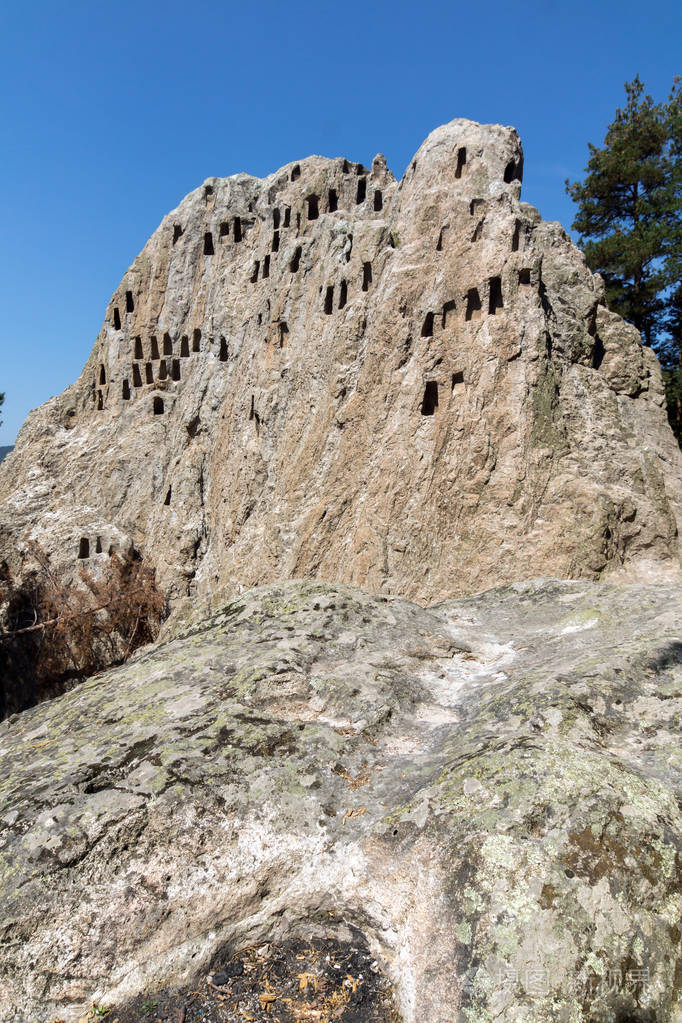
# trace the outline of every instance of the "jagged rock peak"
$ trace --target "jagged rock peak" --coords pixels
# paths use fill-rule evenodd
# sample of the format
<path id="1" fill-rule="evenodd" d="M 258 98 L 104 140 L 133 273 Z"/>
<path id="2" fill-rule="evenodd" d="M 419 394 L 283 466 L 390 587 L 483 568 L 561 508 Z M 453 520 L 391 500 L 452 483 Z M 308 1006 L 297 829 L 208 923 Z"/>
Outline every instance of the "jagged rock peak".
<path id="1" fill-rule="evenodd" d="M 603 286 L 558 224 L 546 222 L 520 198 L 523 154 L 514 129 L 457 120 L 430 133 L 398 184 L 380 154 L 369 169 L 344 159 L 306 158 L 261 180 L 244 174 L 208 179 L 162 221 L 115 291 L 90 357 L 78 382 L 28 417 L 15 450 L 0 466 L 0 555 L 18 572 L 37 541 L 65 575 L 115 549 L 135 547 L 153 564 L 176 609 L 184 599 L 295 576 L 322 577 L 430 601 L 537 574 L 595 577 L 618 571 L 641 575 L 679 567 L 678 519 L 682 477 L 679 452 L 667 425 L 659 364 L 633 328 L 605 308 Z"/>

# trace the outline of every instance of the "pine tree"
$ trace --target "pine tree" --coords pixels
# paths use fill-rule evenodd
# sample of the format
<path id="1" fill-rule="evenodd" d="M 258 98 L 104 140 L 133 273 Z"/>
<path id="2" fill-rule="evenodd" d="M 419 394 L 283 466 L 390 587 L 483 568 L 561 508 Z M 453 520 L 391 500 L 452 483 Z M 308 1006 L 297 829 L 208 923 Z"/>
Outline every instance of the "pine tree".
<path id="1" fill-rule="evenodd" d="M 682 447 L 682 282 L 672 288 L 667 303 L 665 324 L 668 334 L 658 353 L 662 365 L 665 384 L 669 422 Z M 670 261 L 674 265 L 675 259 Z"/>
<path id="2" fill-rule="evenodd" d="M 665 324 L 667 336 L 659 354 L 663 366 L 669 418 L 672 427 L 682 447 L 682 218 L 679 214 L 678 203 L 678 215 L 674 223 L 672 239 L 666 263 L 666 268 L 671 285 L 667 301 Z M 668 129 L 672 167 L 673 184 L 678 196 L 682 195 L 682 78 L 677 77 L 673 85 L 668 106 Z"/>
<path id="3" fill-rule="evenodd" d="M 589 144 L 590 156 L 584 183 L 566 183 L 567 190 L 579 208 L 572 227 L 580 234 L 579 244 L 583 247 L 588 265 L 604 277 L 608 305 L 638 328 L 646 344 L 654 345 L 664 325 L 665 302 L 663 294 L 669 282 L 670 272 L 665 260 L 670 254 L 676 214 L 677 198 L 670 151 L 668 110 L 666 104 L 656 104 L 644 91 L 644 84 L 637 78 L 625 84 L 627 103 L 624 109 L 618 109 L 613 123 L 608 127 L 602 149 Z"/>
<path id="4" fill-rule="evenodd" d="M 679 284 L 682 279 L 682 217 L 680 208 L 682 204 L 682 77 L 677 77 L 674 82 L 667 109 L 667 124 L 670 147 L 672 186 L 675 191 L 678 201 L 671 248 L 668 258 L 668 268 L 671 278 Z"/>
<path id="5" fill-rule="evenodd" d="M 566 190 L 579 207 L 573 224 L 591 270 L 601 273 L 605 283 L 607 304 L 640 330 L 644 343 L 655 348 L 663 364 L 671 423 L 679 439 L 682 432 L 682 393 L 680 371 L 680 355 L 682 343 L 682 131 L 682 80 L 676 78 L 668 103 L 656 103 L 644 91 L 644 85 L 637 76 L 625 85 L 627 103 L 608 127 L 602 148 L 589 144 L 590 156 L 583 182 L 566 183 Z"/>

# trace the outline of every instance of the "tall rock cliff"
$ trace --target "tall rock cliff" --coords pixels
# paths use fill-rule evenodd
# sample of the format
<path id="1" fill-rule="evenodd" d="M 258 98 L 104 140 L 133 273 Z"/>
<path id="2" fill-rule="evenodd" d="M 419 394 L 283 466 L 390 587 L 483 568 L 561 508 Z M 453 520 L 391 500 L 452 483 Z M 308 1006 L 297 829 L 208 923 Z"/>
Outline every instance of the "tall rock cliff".
<path id="1" fill-rule="evenodd" d="M 573 577 L 677 568 L 682 461 L 666 422 L 659 366 L 634 329 L 605 308 L 603 288 L 559 224 L 543 222 L 535 209 L 520 201 L 523 156 L 517 133 L 511 128 L 455 120 L 430 134 L 398 184 L 379 155 L 370 169 L 341 159 L 307 158 L 260 180 L 244 174 L 208 179 L 163 220 L 114 293 L 90 358 L 77 382 L 31 415 L 0 471 L 0 555 L 16 572 L 37 542 L 65 576 L 117 549 L 142 550 L 176 607 L 183 599 L 296 576 L 324 578 L 431 602 L 537 574 Z"/>

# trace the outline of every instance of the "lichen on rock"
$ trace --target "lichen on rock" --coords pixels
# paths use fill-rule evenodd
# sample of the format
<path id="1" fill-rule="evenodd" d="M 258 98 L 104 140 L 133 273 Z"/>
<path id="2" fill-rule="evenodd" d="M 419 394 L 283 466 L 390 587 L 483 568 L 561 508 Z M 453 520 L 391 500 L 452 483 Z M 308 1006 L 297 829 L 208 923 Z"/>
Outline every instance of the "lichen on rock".
<path id="1" fill-rule="evenodd" d="M 680 853 L 682 842 L 679 735 L 682 710 L 682 606 L 676 588 L 538 580 L 425 609 L 400 598 L 374 597 L 350 587 L 311 581 L 274 584 L 243 593 L 204 621 L 188 618 L 159 646 L 2 726 L 0 733 L 0 1017 L 8 1023 L 74 1021 L 92 1004 L 124 1007 L 150 993 L 199 989 L 219 960 L 248 947 L 308 940 L 364 943 L 390 987 L 397 1011 L 405 1021 L 478 1023 L 563 1020 L 587 1023 L 676 1020 L 681 1010 Z"/>

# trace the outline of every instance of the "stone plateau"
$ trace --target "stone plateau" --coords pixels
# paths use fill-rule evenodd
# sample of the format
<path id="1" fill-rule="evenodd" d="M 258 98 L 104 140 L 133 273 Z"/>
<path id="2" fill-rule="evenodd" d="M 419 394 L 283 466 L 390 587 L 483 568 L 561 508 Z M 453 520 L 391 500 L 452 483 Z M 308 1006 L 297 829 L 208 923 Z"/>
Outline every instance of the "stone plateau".
<path id="1" fill-rule="evenodd" d="M 194 993 L 210 993 L 206 981 L 244 949 L 322 941 L 368 952 L 391 987 L 403 1023 L 680 1023 L 682 1019 L 682 604 L 679 587 L 544 581 L 527 583 L 426 609 L 404 600 L 316 582 L 275 584 L 250 591 L 131 661 L 0 725 L 0 1019 L 5 1023 L 77 1023 L 94 1004 L 126 1022 L 157 1021 L 148 1008 L 177 986 L 192 1002 L 185 1023 L 202 1023 Z M 208 1019 L 365 1023 L 389 1015 L 291 1012 L 278 998 L 267 1012 L 209 1015 Z"/>

